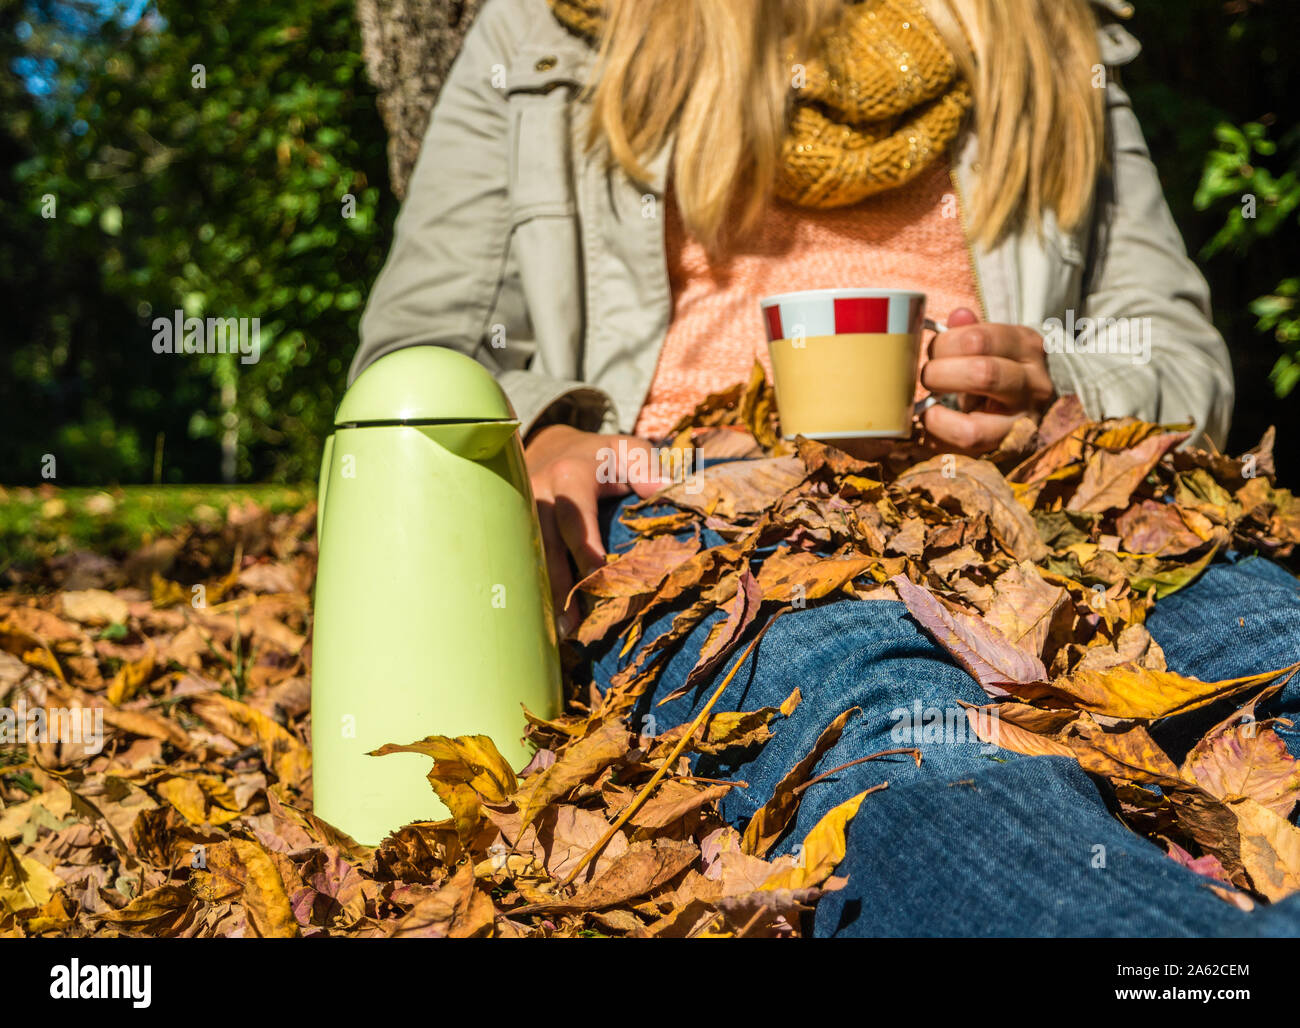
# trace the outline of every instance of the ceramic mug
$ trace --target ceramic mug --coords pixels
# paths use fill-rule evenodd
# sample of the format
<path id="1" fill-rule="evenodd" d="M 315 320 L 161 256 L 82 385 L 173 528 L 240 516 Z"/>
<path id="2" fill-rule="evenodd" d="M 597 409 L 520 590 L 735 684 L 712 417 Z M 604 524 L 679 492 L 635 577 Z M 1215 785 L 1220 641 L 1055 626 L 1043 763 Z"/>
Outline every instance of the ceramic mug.
<path id="1" fill-rule="evenodd" d="M 932 398 L 916 403 L 918 364 L 923 331 L 943 331 L 943 326 L 925 319 L 926 294 L 910 290 L 853 288 L 812 290 L 768 296 L 760 300 L 771 358 L 782 433 L 788 439 L 797 435 L 828 440 L 863 438 L 907 438 L 912 434 L 915 416 Z"/>

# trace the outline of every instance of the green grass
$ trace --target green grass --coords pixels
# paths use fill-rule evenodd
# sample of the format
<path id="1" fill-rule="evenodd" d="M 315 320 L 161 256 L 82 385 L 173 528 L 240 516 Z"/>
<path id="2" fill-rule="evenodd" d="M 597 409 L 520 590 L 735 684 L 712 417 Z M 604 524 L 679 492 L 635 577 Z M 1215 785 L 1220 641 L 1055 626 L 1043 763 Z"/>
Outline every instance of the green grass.
<path id="1" fill-rule="evenodd" d="M 133 486 L 109 488 L 50 488 L 0 487 L 0 571 L 11 565 L 23 565 L 85 548 L 107 556 L 121 557 L 148 540 L 170 534 L 188 522 L 221 525 L 229 504 L 251 500 L 274 511 L 297 510 L 315 498 L 315 485 L 260 485 L 239 487 L 219 486 Z"/>

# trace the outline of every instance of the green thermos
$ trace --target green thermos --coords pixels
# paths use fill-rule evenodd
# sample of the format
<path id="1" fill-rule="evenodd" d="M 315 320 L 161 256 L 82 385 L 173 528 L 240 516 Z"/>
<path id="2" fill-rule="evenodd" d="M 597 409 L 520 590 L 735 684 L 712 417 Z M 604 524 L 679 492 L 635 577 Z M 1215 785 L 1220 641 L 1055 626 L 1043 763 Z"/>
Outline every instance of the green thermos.
<path id="1" fill-rule="evenodd" d="M 486 734 L 518 770 L 526 761 L 521 704 L 544 718 L 556 715 L 560 701 L 559 659 L 542 546 L 514 411 L 491 375 L 475 360 L 440 346 L 414 346 L 381 357 L 359 376 L 343 398 L 324 450 L 318 500 L 319 563 L 314 606 L 312 708 L 315 813 L 363 843 L 372 845 L 407 822 L 447 817 L 426 778 L 431 762 L 419 754 L 367 755 L 387 743 L 406 744 L 434 735 Z"/>

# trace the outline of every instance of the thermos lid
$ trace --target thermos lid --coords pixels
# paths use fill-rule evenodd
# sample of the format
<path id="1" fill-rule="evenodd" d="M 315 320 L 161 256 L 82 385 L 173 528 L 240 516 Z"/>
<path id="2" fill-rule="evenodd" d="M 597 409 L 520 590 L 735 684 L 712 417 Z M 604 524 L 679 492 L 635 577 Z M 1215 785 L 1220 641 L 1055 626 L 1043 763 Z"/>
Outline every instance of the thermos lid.
<path id="1" fill-rule="evenodd" d="M 507 397 L 487 369 L 470 357 L 445 347 L 433 345 L 418 345 L 404 348 L 381 357 L 366 368 L 347 391 L 336 413 L 335 426 L 424 422 L 440 423 L 509 420 L 516 417 Z"/>

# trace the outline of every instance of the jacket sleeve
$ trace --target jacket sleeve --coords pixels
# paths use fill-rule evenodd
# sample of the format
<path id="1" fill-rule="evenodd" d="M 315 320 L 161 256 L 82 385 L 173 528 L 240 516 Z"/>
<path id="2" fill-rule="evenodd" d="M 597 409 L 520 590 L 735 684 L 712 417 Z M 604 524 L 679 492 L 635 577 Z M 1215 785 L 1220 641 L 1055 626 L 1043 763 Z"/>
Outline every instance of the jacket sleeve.
<path id="1" fill-rule="evenodd" d="M 400 348 L 417 345 L 445 345 L 475 358 L 492 372 L 512 403 L 524 434 L 544 421 L 563 420 L 581 427 L 598 428 L 613 402 L 600 390 L 581 382 L 554 378 L 527 368 L 534 349 L 528 340 L 493 340 L 492 317 L 508 264 L 511 233 L 509 191 L 510 130 L 506 96 L 493 83 L 494 74 L 507 66 L 529 28 L 517 2 L 490 0 L 475 20 L 438 96 L 396 225 L 391 251 L 371 291 L 361 323 L 361 342 L 349 370 L 349 386 L 372 361 Z"/>
<path id="2" fill-rule="evenodd" d="M 1226 441 L 1234 398 L 1233 372 L 1227 346 L 1211 320 L 1208 284 L 1189 257 L 1165 200 L 1157 172 L 1129 99 L 1114 78 L 1114 68 L 1107 68 L 1109 168 L 1102 173 L 1082 314 L 1098 325 L 1126 324 L 1142 343 L 1140 354 L 1091 352 L 1056 356 L 1052 369 L 1094 414 L 1112 416 L 1132 415 L 1164 423 L 1191 421 L 1220 448 Z M 1135 52 L 1137 43 L 1123 32 Z"/>

